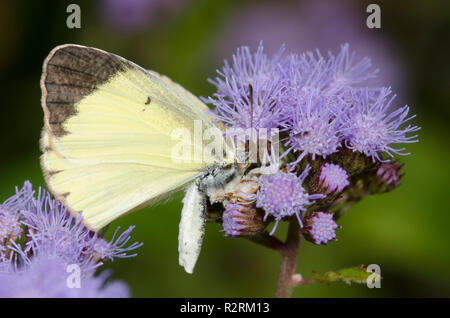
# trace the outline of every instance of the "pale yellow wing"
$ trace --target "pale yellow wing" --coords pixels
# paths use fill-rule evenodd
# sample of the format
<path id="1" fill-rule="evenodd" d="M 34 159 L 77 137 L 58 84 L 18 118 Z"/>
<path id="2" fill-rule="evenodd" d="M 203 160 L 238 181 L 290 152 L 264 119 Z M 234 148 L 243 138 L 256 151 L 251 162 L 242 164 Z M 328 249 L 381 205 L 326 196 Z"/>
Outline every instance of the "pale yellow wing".
<path id="1" fill-rule="evenodd" d="M 67 205 L 72 212 L 82 212 L 83 219 L 87 226 L 94 230 L 97 230 L 124 214 L 154 203 L 189 184 L 198 174 L 191 171 L 185 171 L 160 167 L 151 167 L 137 163 L 128 163 L 108 162 L 97 164 L 82 164 L 70 162 L 53 150 L 48 149 L 41 157 L 41 163 L 44 170 L 48 187 L 57 197 Z M 43 133 L 45 139 L 46 132 Z"/>
<path id="2" fill-rule="evenodd" d="M 176 145 L 186 143 L 187 139 L 175 140 L 172 134 L 178 128 L 194 137 L 194 121 L 200 121 L 202 130 L 215 127 L 204 111 L 206 106 L 191 94 L 166 78 L 144 69 L 120 57 L 97 49 L 74 45 L 64 45 L 54 49 L 45 60 L 41 84 L 45 124 L 41 144 L 42 151 L 41 164 L 49 188 L 56 197 L 64 202 L 72 213 L 82 212 L 85 223 L 93 230 L 97 230 L 121 215 L 155 202 L 188 184 L 210 166 L 214 160 L 185 161 L 175 156 L 173 150 Z M 188 148 L 195 152 L 194 145 L 190 143 Z"/>

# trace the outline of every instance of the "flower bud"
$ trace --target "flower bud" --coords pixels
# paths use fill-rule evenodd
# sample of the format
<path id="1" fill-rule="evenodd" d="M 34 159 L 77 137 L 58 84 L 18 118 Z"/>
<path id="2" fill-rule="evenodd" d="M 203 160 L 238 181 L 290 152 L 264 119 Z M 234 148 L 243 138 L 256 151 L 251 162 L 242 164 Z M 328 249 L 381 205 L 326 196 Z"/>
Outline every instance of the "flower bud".
<path id="1" fill-rule="evenodd" d="M 238 237 L 247 236 L 252 236 L 264 230 L 266 226 L 263 220 L 263 213 L 256 208 L 254 204 L 234 203 L 228 202 L 226 206 L 222 216 L 222 225 L 226 236 Z"/>
<path id="2" fill-rule="evenodd" d="M 396 162 L 391 163 L 383 163 L 379 164 L 374 168 L 374 172 L 371 176 L 370 185 L 370 189 L 371 193 L 381 193 L 391 191 L 400 185 L 400 180 L 404 175 L 399 173 L 403 165 Z"/>
<path id="3" fill-rule="evenodd" d="M 336 238 L 335 230 L 339 227 L 338 226 L 333 218 L 333 213 L 318 212 L 314 212 L 306 216 L 304 224 L 305 224 L 302 230 L 305 239 L 317 245 L 322 244 L 327 244 L 327 242 Z"/>
<path id="4" fill-rule="evenodd" d="M 332 194 L 337 194 L 343 191 L 349 184 L 348 176 L 347 172 L 338 165 L 333 164 L 329 163 L 325 163 L 325 164 L 321 166 L 318 172 L 311 183 L 311 189 L 315 192 L 323 193 L 327 195 Z"/>

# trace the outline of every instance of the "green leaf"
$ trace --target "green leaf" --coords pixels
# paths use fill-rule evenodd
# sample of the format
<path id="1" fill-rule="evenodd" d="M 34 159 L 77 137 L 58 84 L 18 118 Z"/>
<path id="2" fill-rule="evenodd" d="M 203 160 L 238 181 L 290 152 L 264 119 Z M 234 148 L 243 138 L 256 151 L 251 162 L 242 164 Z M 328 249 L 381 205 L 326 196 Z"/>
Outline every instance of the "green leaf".
<path id="1" fill-rule="evenodd" d="M 324 274 L 320 274 L 316 272 L 313 272 L 310 278 L 305 279 L 305 283 L 329 283 L 341 281 L 346 283 L 350 285 L 352 283 L 357 283 L 359 284 L 366 283 L 367 278 L 373 273 L 367 272 L 364 265 L 354 266 L 356 267 L 347 268 L 336 271 L 329 271 Z"/>

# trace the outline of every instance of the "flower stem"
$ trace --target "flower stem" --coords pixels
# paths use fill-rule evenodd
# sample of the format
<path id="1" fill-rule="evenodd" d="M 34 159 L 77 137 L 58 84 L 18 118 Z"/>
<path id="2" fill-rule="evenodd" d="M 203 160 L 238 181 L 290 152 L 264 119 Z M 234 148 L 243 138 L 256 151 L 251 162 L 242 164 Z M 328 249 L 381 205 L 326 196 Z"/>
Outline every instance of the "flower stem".
<path id="1" fill-rule="evenodd" d="M 276 293 L 276 298 L 287 298 L 291 297 L 293 285 L 292 284 L 292 277 L 295 273 L 297 262 L 298 251 L 300 243 L 301 234 L 298 222 L 294 220 L 290 222 L 286 242 L 281 252 L 282 258 Z"/>
<path id="2" fill-rule="evenodd" d="M 270 235 L 266 232 L 264 232 L 264 233 L 252 236 L 248 238 L 251 241 L 255 243 L 277 251 L 281 253 L 283 253 L 282 252 L 284 248 L 284 243 L 275 237 L 274 237 Z"/>

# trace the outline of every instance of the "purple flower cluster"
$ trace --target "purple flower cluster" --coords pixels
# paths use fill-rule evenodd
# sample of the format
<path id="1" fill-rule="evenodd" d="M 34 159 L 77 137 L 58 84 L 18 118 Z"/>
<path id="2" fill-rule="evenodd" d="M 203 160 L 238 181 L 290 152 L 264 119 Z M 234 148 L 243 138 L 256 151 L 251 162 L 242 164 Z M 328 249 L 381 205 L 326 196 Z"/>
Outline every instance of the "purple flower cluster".
<path id="1" fill-rule="evenodd" d="M 368 87 L 367 83 L 377 75 L 378 69 L 373 69 L 369 57 L 357 59 L 355 53 L 350 51 L 348 44 L 342 45 L 338 53 L 323 55 L 320 51 L 284 55 L 284 46 L 272 57 L 266 56 L 261 43 L 254 54 L 248 47 L 239 47 L 230 64 L 227 60 L 216 78 L 210 81 L 216 88 L 216 93 L 203 100 L 213 106 L 212 115 L 219 126 L 228 129 L 268 129 L 277 128 L 280 132 L 278 145 L 270 138 L 271 144 L 265 152 L 273 155 L 275 146 L 280 146 L 279 159 L 274 174 L 261 173 L 267 162 L 260 162 L 247 166 L 244 175 L 259 177 L 252 180 L 259 185 L 257 192 L 251 196 L 250 208 L 237 209 L 236 198 L 232 197 L 224 201 L 223 225 L 226 236 L 241 236 L 249 226 L 247 211 L 259 211 L 267 222 L 275 221 L 271 235 L 281 220 L 292 221 L 294 214 L 302 228 L 307 219 L 309 225 L 301 231 L 316 244 L 323 244 L 335 237 L 334 232 L 337 227 L 332 215 L 352 200 L 356 201 L 370 194 L 391 190 L 397 186 L 399 169 L 389 169 L 388 185 L 383 181 L 388 174 L 384 165 L 396 155 L 408 155 L 404 148 L 396 145 L 417 142 L 417 135 L 412 134 L 421 128 L 407 124 L 414 116 L 409 116 L 409 106 L 394 108 L 394 96 L 389 87 Z"/>
<path id="2" fill-rule="evenodd" d="M 7 271 L 0 271 L 0 297 L 9 298 L 122 298 L 129 297 L 129 290 L 125 283 L 119 281 L 115 281 L 106 283 L 109 274 L 104 272 L 96 276 L 89 276 L 82 278 L 79 287 L 67 285 L 69 275 L 67 271 L 67 266 L 64 260 L 58 257 L 42 256 L 38 257 L 34 256 L 32 261 L 24 264 L 19 268 L 11 268 Z"/>
<path id="3" fill-rule="evenodd" d="M 10 198 L 0 205 L 0 297 L 125 297 L 129 295 L 128 289 L 124 283 L 118 282 L 105 284 L 107 275 L 94 276 L 96 270 L 104 261 L 119 258 L 132 257 L 136 255 L 127 253 L 143 245 L 136 243 L 127 246 L 133 226 L 118 236 L 118 228 L 109 242 L 85 227 L 81 220 L 81 216 L 72 216 L 63 205 L 40 187 L 35 197 L 31 182 L 26 181 L 23 188 Z M 68 276 L 67 269 L 71 266 L 78 268 L 81 282 L 79 288 L 71 288 L 67 286 L 66 281 Z"/>
<path id="4" fill-rule="evenodd" d="M 391 88 L 381 87 L 370 88 L 362 86 L 365 82 L 375 77 L 378 70 L 372 70 L 371 61 L 367 57 L 356 61 L 355 53 L 350 51 L 348 44 L 342 45 L 337 55 L 330 53 L 325 58 L 319 51 L 300 54 L 292 54 L 282 57 L 283 47 L 271 59 L 265 54 L 261 43 L 253 55 L 248 47 L 238 49 L 231 64 L 226 61 L 224 67 L 218 71 L 218 77 L 209 81 L 217 87 L 216 93 L 204 101 L 214 106 L 214 116 L 219 123 L 227 127 L 254 128 L 280 128 L 287 133 L 285 155 L 292 152 L 296 154 L 296 164 L 309 154 L 313 160 L 318 156 L 325 158 L 344 147 L 371 157 L 375 161 L 385 161 L 381 155 L 386 154 L 392 158 L 393 154 L 406 155 L 404 148 L 396 149 L 392 145 L 417 142 L 417 135 L 407 135 L 420 129 L 416 126 L 401 127 L 415 116 L 408 116 L 410 107 L 406 106 L 391 110 L 395 95 L 391 95 Z"/>

